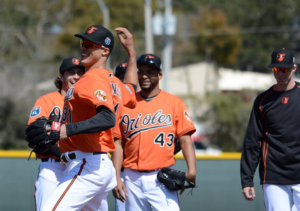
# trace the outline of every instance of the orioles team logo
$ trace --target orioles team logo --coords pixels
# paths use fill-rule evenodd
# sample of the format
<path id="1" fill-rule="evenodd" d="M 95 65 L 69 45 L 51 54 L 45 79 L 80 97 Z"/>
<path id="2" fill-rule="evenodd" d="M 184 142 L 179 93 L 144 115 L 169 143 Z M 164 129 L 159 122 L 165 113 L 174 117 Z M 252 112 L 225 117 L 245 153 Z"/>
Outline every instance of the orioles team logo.
<path id="1" fill-rule="evenodd" d="M 185 118 L 189 121 L 192 121 L 192 119 L 189 114 L 187 110 L 185 110 L 184 113 Z"/>
<path id="2" fill-rule="evenodd" d="M 124 69 L 127 68 L 127 63 L 122 63 L 121 62 L 120 67 Z"/>
<path id="3" fill-rule="evenodd" d="M 122 116 L 121 122 L 123 133 L 126 137 L 130 139 L 135 136 L 145 131 L 153 130 L 162 128 L 172 126 L 172 119 L 171 114 L 163 114 L 162 110 L 158 110 L 153 114 L 155 115 L 147 114 L 143 117 L 141 113 L 137 116 L 139 117 L 132 118 L 127 114 L 126 114 Z"/>
<path id="4" fill-rule="evenodd" d="M 146 61 L 148 59 L 154 59 L 154 56 L 150 55 L 146 55 L 144 59 Z"/>
<path id="5" fill-rule="evenodd" d="M 94 94 L 97 98 L 99 100 L 103 101 L 107 101 L 107 97 L 106 93 L 102 90 L 96 90 L 94 93 Z"/>
<path id="6" fill-rule="evenodd" d="M 88 28 L 87 33 L 90 34 L 96 31 L 97 30 L 98 30 L 96 27 L 92 26 Z"/>
<path id="7" fill-rule="evenodd" d="M 283 97 L 282 99 L 282 103 L 285 104 L 287 104 L 289 100 L 289 97 Z"/>
<path id="8" fill-rule="evenodd" d="M 282 62 L 285 57 L 285 54 L 278 53 L 276 57 L 276 59 L 278 62 Z"/>
<path id="9" fill-rule="evenodd" d="M 79 65 L 80 61 L 76 58 L 73 58 L 72 61 L 73 64 L 78 65 Z"/>

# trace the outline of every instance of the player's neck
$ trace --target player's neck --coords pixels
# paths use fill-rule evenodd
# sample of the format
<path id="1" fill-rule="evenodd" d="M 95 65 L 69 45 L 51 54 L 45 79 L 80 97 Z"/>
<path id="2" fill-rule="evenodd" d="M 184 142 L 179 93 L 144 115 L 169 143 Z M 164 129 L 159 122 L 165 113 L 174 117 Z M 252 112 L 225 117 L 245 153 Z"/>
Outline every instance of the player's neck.
<path id="1" fill-rule="evenodd" d="M 86 67 L 86 71 L 88 71 L 94 69 L 106 69 L 106 60 L 107 62 L 106 58 L 105 60 L 103 59 L 98 60 L 96 63 L 95 63 L 90 66 Z"/>
<path id="2" fill-rule="evenodd" d="M 66 91 L 63 89 L 61 89 L 60 92 L 63 97 L 64 98 L 66 94 Z"/>
<path id="3" fill-rule="evenodd" d="M 141 90 L 141 95 L 148 98 L 148 97 L 152 97 L 158 95 L 160 91 L 160 88 L 158 87 L 156 87 L 152 90 Z"/>
<path id="4" fill-rule="evenodd" d="M 295 86 L 295 82 L 292 78 L 287 84 L 278 84 L 276 85 L 277 91 L 286 91 L 291 89 Z"/>

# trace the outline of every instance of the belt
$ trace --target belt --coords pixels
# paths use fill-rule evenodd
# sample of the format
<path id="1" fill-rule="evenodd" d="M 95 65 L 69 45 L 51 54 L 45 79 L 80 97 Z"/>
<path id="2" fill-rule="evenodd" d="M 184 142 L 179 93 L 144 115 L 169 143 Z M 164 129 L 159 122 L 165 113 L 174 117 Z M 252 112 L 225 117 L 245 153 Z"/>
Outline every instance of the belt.
<path id="1" fill-rule="evenodd" d="M 141 171 L 137 170 L 136 171 L 140 173 L 147 173 L 151 172 L 156 171 L 156 169 L 154 170 L 145 170 Z"/>
<path id="2" fill-rule="evenodd" d="M 48 162 L 50 160 L 51 162 L 51 159 L 54 160 L 56 161 L 54 162 L 60 162 L 60 159 L 47 158 L 41 158 L 41 162 Z"/>
<path id="3" fill-rule="evenodd" d="M 76 153 L 72 152 L 74 153 L 69 153 L 68 156 L 70 160 L 72 160 L 76 159 Z M 68 160 L 67 160 L 65 155 L 63 155 L 62 154 L 61 159 L 63 162 L 68 162 Z M 107 154 L 107 152 L 93 152 L 93 155 L 102 154 Z"/>

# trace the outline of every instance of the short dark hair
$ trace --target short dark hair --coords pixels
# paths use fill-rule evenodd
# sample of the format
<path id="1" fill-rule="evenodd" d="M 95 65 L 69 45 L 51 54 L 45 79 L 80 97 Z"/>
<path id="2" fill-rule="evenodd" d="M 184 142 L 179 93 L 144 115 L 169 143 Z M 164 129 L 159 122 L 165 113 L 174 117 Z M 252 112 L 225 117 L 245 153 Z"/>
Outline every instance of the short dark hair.
<path id="1" fill-rule="evenodd" d="M 61 90 L 62 88 L 62 82 L 59 77 L 57 77 L 54 82 L 55 85 L 57 89 Z"/>

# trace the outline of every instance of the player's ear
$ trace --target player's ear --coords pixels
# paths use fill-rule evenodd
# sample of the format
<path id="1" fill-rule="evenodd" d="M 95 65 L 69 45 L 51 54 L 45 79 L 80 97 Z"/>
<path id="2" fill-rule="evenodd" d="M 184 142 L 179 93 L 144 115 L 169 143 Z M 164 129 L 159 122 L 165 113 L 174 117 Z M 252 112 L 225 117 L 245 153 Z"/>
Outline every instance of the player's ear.
<path id="1" fill-rule="evenodd" d="M 160 81 L 162 79 L 163 75 L 162 71 L 159 71 L 158 76 Z"/>
<path id="2" fill-rule="evenodd" d="M 62 74 L 59 74 L 58 78 L 59 78 L 62 83 L 63 75 Z"/>
<path id="3" fill-rule="evenodd" d="M 102 56 L 104 57 L 108 57 L 110 52 L 111 51 L 107 48 L 104 48 L 102 52 Z"/>

